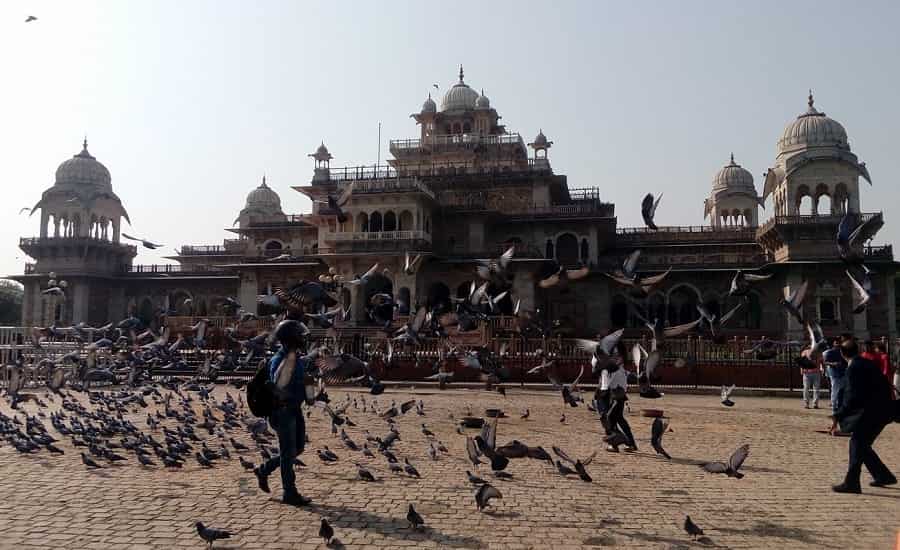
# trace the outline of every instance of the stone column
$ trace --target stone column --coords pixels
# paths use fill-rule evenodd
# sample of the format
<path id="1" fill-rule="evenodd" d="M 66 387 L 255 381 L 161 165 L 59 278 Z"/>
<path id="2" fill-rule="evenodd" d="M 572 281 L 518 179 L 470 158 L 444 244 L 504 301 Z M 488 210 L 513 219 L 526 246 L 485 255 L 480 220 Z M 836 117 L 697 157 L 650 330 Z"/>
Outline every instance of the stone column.
<path id="1" fill-rule="evenodd" d="M 71 320 L 74 325 L 80 322 L 88 323 L 88 300 L 89 282 L 84 280 L 80 280 L 76 283 L 70 283 L 66 298 L 67 306 L 71 307 Z"/>
<path id="2" fill-rule="evenodd" d="M 259 293 L 257 275 L 255 271 L 243 271 L 240 277 L 240 285 L 237 299 L 245 311 L 255 314 L 257 313 L 257 297 Z"/>

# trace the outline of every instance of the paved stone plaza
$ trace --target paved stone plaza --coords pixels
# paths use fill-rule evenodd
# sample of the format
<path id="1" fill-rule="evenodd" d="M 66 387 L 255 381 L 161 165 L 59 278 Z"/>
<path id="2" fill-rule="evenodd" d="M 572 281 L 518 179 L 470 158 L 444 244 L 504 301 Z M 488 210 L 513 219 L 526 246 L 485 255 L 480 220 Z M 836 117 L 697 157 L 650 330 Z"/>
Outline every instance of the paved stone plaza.
<path id="1" fill-rule="evenodd" d="M 346 548 L 556 548 L 617 547 L 650 548 L 893 548 L 900 525 L 900 488 L 870 488 L 864 472 L 864 495 L 833 495 L 829 486 L 841 480 L 847 459 L 847 440 L 814 432 L 827 426 L 827 400 L 821 410 L 804 410 L 800 399 L 737 397 L 735 408 L 723 408 L 716 396 L 668 396 L 653 402 L 634 397 L 629 418 L 641 449 L 634 454 L 604 452 L 596 417 L 583 407 L 564 409 L 558 394 L 509 390 L 507 397 L 475 390 L 389 392 L 379 398 L 381 407 L 419 395 L 425 402 L 426 417 L 411 411 L 398 420 L 402 438 L 394 447 L 399 458 L 408 456 L 423 476 L 419 480 L 389 473 L 385 458 L 370 459 L 344 448 L 319 410 L 307 421 L 312 441 L 301 458 L 309 467 L 298 469 L 298 487 L 313 499 L 312 508 L 289 508 L 272 500 L 281 491 L 277 473 L 271 477 L 272 496 L 259 492 L 253 474 L 242 469 L 235 455 L 206 470 L 191 459 L 180 472 L 140 466 L 130 453 L 127 462 L 93 471 L 86 470 L 68 439 L 60 437 L 66 456 L 53 456 L 45 451 L 26 457 L 5 444 L 0 449 L 0 548 L 202 548 L 193 525 L 198 519 L 213 527 L 241 531 L 235 538 L 215 544 L 214 548 L 324 548 L 317 534 L 320 517 L 327 517 Z M 558 446 L 575 458 L 599 452 L 588 468 L 595 482 L 588 484 L 573 476 L 563 478 L 545 462 L 525 459 L 511 461 L 512 480 L 496 480 L 483 465 L 478 473 L 503 491 L 503 500 L 494 500 L 485 513 L 476 511 L 473 488 L 466 480 L 465 438 L 456 433 L 456 421 L 469 405 L 478 414 L 491 405 L 502 407 L 510 416 L 499 422 L 498 445 L 516 438 L 531 445 Z M 743 442 L 752 445 L 742 481 L 705 473 L 695 463 L 725 458 Z M 639 415 L 641 407 L 664 407 L 673 431 L 663 441 L 673 460 L 659 459 L 649 446 L 650 420 Z M 894 471 L 900 470 L 900 425 L 889 426 L 876 447 Z M 348 414 L 358 426 L 347 431 L 361 446 L 366 428 L 376 435 L 388 433 L 384 420 L 350 408 Z M 431 461 L 419 426 L 423 420 L 451 452 Z M 426 520 L 425 530 L 411 532 L 405 519 L 408 503 L 413 503 Z M 686 513 L 706 531 L 707 539 L 694 541 L 681 530 Z M 369 484 L 356 479 L 355 459 L 371 468 L 380 481 Z M 314 451 L 326 444 L 341 457 L 336 464 L 323 464 Z M 132 419 L 144 430 L 145 410 L 137 409 Z M 244 450 L 243 457 L 258 462 L 258 452 Z M 250 445 L 250 438 L 242 429 L 236 439 Z M 340 401 L 347 392 L 333 390 L 332 400 Z M 34 402 L 22 405 L 31 415 L 37 411 Z M 527 406 L 531 418 L 521 421 L 520 412 Z M 0 411 L 12 414 L 4 400 Z M 225 386 L 213 394 L 223 398 Z"/>

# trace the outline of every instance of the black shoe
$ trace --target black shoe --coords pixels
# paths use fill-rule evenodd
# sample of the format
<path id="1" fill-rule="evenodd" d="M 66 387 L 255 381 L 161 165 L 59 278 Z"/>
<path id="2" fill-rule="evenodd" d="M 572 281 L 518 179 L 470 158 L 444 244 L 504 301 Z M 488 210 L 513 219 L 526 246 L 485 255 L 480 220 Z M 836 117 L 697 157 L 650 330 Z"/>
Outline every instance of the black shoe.
<path id="1" fill-rule="evenodd" d="M 270 489 L 268 483 L 268 476 L 262 473 L 259 468 L 253 470 L 257 478 L 260 490 L 266 493 L 270 493 Z"/>
<path id="2" fill-rule="evenodd" d="M 841 483 L 841 484 L 833 486 L 832 489 L 834 492 L 841 493 L 861 494 L 861 489 L 859 485 L 849 485 L 845 483 Z"/>
<path id="3" fill-rule="evenodd" d="M 883 480 L 874 480 L 870 482 L 870 486 L 875 487 L 883 487 L 891 485 L 895 485 L 899 482 L 896 477 L 890 477 L 892 478 L 887 478 Z"/>
<path id="4" fill-rule="evenodd" d="M 284 495 L 281 503 L 294 506 L 307 506 L 311 503 L 311 499 L 304 497 L 298 493 L 293 493 Z"/>

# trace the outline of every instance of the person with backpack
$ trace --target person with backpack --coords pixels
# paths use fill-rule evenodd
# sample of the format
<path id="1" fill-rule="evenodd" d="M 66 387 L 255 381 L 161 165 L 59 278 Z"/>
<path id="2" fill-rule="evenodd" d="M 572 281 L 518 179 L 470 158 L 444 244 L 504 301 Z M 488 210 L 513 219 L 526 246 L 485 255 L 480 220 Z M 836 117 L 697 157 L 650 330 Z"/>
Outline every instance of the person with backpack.
<path id="1" fill-rule="evenodd" d="M 301 495 L 295 486 L 294 460 L 303 451 L 306 439 L 304 418 L 300 406 L 305 400 L 310 406 L 314 399 L 306 389 L 304 381 L 307 371 L 312 369 L 309 359 L 302 355 L 306 350 L 306 341 L 308 330 L 301 322 L 294 320 L 284 320 L 276 327 L 274 335 L 282 347 L 256 377 L 252 383 L 253 388 L 248 387 L 248 401 L 254 414 L 267 416 L 270 424 L 276 432 L 279 443 L 279 454 L 262 463 L 254 471 L 261 491 L 269 493 L 268 476 L 276 469 L 280 468 L 283 492 L 282 503 L 295 506 L 307 506 L 312 500 Z"/>

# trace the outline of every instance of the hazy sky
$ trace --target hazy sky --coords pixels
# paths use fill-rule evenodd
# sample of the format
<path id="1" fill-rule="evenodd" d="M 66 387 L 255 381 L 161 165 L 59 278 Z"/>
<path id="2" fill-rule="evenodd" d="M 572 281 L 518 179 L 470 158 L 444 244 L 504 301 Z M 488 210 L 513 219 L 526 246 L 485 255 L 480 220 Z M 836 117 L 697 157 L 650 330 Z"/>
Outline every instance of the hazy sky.
<path id="1" fill-rule="evenodd" d="M 714 174 L 734 151 L 737 161 L 752 172 L 760 192 L 763 172 L 774 162 L 776 143 L 785 125 L 805 110 L 807 90 L 813 88 L 817 107 L 846 126 L 852 148 L 869 167 L 875 187 L 863 183 L 862 210 L 885 210 L 886 225 L 876 241 L 893 243 L 900 234 L 900 156 L 897 151 L 900 42 L 898 2 L 464 2 L 143 1 L 1 1 L 0 8 L 0 153 L 3 200 L 0 209 L 0 274 L 20 273 L 27 258 L 17 247 L 18 237 L 38 234 L 38 217 L 17 216 L 19 208 L 33 205 L 53 182 L 57 165 L 78 152 L 85 133 L 91 153 L 111 170 L 113 187 L 130 214 L 134 226 L 125 230 L 166 244 L 164 255 L 180 244 L 218 244 L 264 172 L 289 214 L 309 211 L 309 202 L 289 187 L 309 182 L 313 164 L 307 156 L 323 139 L 335 157 L 332 167 L 375 163 L 378 121 L 383 123 L 382 159 L 390 138 L 416 137 L 418 129 L 410 118 L 437 82 L 443 90 L 454 83 L 461 62 L 470 86 L 483 89 L 509 129 L 530 138 L 541 128 L 555 143 L 549 156 L 556 173 L 568 174 L 570 187 L 599 186 L 605 200 L 615 202 L 620 226 L 640 225 L 639 200 L 646 191 L 666 192 L 656 220 L 665 225 L 703 225 L 703 202 Z M 153 263 L 161 255 L 142 250 L 136 263 Z M 26 14 L 40 19 L 25 25 Z"/>

